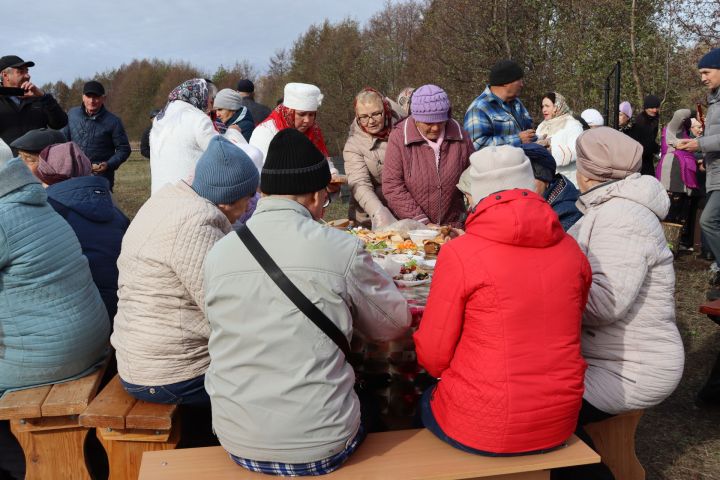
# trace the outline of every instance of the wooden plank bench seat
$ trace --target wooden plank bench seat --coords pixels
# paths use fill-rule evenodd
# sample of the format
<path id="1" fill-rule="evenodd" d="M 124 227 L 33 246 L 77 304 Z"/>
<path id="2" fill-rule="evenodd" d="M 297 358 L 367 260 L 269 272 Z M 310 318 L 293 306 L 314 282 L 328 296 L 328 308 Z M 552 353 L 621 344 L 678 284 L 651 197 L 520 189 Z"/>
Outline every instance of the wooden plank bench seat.
<path id="1" fill-rule="evenodd" d="M 549 479 L 550 469 L 559 467 L 598 463 L 601 459 L 596 453 L 575 436 L 570 439 L 566 447 L 546 454 L 515 457 L 485 457 L 462 452 L 441 441 L 426 429 L 415 429 L 370 434 L 345 465 L 331 474 L 322 476 L 326 479 L 463 479 L 482 478 L 488 480 L 536 480 Z M 216 480 L 231 479 L 235 480 L 268 479 L 267 475 L 247 471 L 233 462 L 221 447 L 208 447 L 159 452 L 147 452 L 143 457 L 139 480 L 175 480 L 209 478 Z"/>
<path id="2" fill-rule="evenodd" d="M 106 364 L 99 369 L 84 377 L 71 381 L 6 393 L 0 400 L 0 420 L 9 420 L 12 432 L 22 447 L 26 461 L 26 480 L 60 478 L 71 480 L 89 480 L 90 476 L 86 466 L 83 447 L 89 429 L 79 423 L 79 416 L 95 396 L 106 368 Z"/>
<path id="3" fill-rule="evenodd" d="M 585 429 L 592 439 L 596 450 L 600 455 L 603 461 L 613 473 L 616 480 L 645 480 L 645 472 L 635 453 L 635 433 L 643 412 L 642 410 L 637 410 L 618 415 L 599 422 L 586 425 Z"/>
<path id="4" fill-rule="evenodd" d="M 137 479 L 143 452 L 149 451 L 173 449 L 177 446 L 180 437 L 178 407 L 174 405 L 151 403 L 138 400 L 126 393 L 117 374 L 95 398 L 80 416 L 80 424 L 86 427 L 96 427 L 97 436 L 109 457 L 110 480 L 133 480 Z"/>

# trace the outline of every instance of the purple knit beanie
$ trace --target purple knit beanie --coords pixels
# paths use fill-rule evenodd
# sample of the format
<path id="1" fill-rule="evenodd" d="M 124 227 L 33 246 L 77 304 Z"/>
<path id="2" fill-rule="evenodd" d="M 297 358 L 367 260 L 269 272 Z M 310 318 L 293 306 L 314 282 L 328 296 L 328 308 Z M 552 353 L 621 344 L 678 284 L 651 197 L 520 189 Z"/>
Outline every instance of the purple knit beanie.
<path id="1" fill-rule="evenodd" d="M 446 92 L 441 88 L 435 85 L 429 84 L 421 87 L 415 90 L 412 95 L 411 106 L 411 115 L 416 120 L 425 123 L 439 123 L 449 120 L 450 102 Z"/>

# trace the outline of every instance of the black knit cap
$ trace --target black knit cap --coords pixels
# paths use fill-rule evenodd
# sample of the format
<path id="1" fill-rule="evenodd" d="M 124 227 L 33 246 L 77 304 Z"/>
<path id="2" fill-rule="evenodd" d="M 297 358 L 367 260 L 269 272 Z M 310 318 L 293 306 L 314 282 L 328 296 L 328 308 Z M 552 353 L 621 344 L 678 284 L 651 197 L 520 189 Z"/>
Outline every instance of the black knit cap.
<path id="1" fill-rule="evenodd" d="M 490 70 L 489 83 L 492 86 L 496 86 L 508 84 L 520 79 L 524 77 L 524 72 L 521 66 L 517 63 L 511 60 L 502 60 L 495 64 Z"/>
<path id="2" fill-rule="evenodd" d="M 297 195 L 311 193 L 321 190 L 329 184 L 331 177 L 328 161 L 312 142 L 309 138 L 294 128 L 288 128 L 278 132 L 270 142 L 264 166 L 261 174 L 260 189 L 264 194 Z"/>
<path id="3" fill-rule="evenodd" d="M 661 101 L 657 96 L 653 95 L 647 95 L 644 99 L 643 105 L 643 109 L 654 108 L 659 108 L 661 104 Z"/>

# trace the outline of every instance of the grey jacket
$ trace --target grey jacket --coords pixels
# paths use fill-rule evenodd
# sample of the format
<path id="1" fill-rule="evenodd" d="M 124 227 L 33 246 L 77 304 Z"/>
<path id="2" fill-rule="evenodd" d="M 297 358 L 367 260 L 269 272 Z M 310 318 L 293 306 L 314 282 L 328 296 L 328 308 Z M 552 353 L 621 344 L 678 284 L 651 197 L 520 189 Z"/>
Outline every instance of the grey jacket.
<path id="1" fill-rule="evenodd" d="M 592 269 L 593 281 L 583 317 L 582 352 L 588 365 L 585 377 L 585 399 L 600 410 L 614 414 L 657 405 L 673 392 L 682 377 L 684 361 L 683 344 L 675 322 L 675 314 L 673 257 L 667 245 L 660 221 L 667 214 L 670 202 L 667 194 L 657 178 L 636 173 L 623 180 L 603 184 L 581 195 L 577 203 L 584 215 L 569 231 L 588 258 Z"/>
<path id="2" fill-rule="evenodd" d="M 205 292 L 206 312 L 211 328 L 209 343 L 210 365 L 206 374 L 205 387 L 211 398 L 214 429 L 223 447 L 232 454 L 247 459 L 288 463 L 302 463 L 324 459 L 340 452 L 357 433 L 360 423 L 360 405 L 353 388 L 355 379 L 353 370 L 333 341 L 298 310 L 258 264 L 234 232 L 218 242 L 209 252 L 205 266 Z M 409 327 L 411 319 L 406 302 L 388 275 L 373 262 L 360 240 L 348 234 L 313 221 L 307 209 L 296 202 L 280 197 L 260 198 L 256 211 L 246 224 L 289 279 L 351 339 L 355 328 L 373 339 L 383 341 L 395 338 Z"/>
<path id="3" fill-rule="evenodd" d="M 709 107 L 705 119 L 705 128 L 703 136 L 698 138 L 700 149 L 704 154 L 707 173 L 706 188 L 708 192 L 715 190 L 720 190 L 720 87 L 709 94 L 708 99 Z"/>

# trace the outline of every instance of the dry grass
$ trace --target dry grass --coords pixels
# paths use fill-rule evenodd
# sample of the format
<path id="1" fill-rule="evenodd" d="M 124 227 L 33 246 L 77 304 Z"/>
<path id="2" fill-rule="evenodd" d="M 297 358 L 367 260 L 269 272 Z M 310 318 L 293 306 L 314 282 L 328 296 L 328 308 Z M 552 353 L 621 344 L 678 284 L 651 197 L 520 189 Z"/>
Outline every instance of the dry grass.
<path id="1" fill-rule="evenodd" d="M 646 411 L 637 433 L 637 453 L 647 472 L 647 480 L 695 480 L 720 479 L 720 408 L 699 408 L 694 404 L 695 395 L 706 379 L 720 348 L 720 328 L 698 312 L 698 306 L 703 302 L 707 283 L 708 262 L 686 255 L 678 258 L 675 263 L 677 280 L 676 294 L 678 323 L 686 349 L 686 360 L 685 371 L 682 381 L 672 396 L 659 406 Z M 132 218 L 149 195 L 149 162 L 134 152 L 129 161 L 125 163 L 117 173 L 116 197 L 123 210 Z M 326 220 L 347 217 L 347 204 L 335 201 L 326 212 Z"/>

